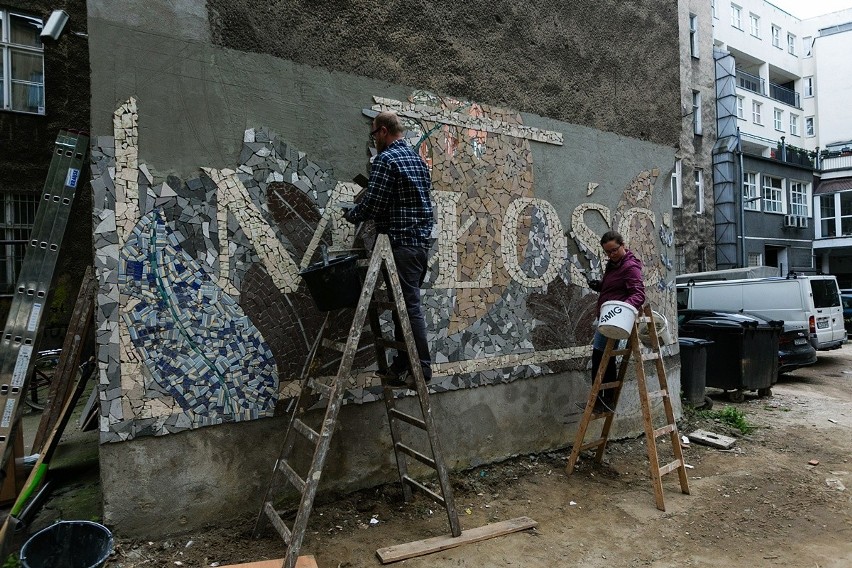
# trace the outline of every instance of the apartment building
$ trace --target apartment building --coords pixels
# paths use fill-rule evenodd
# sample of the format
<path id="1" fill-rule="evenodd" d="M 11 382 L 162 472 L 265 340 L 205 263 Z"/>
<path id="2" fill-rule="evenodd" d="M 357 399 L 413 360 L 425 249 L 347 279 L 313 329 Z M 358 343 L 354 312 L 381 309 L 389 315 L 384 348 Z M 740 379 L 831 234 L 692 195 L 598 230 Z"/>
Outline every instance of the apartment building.
<path id="1" fill-rule="evenodd" d="M 714 179 L 715 199 L 724 202 L 716 219 L 717 269 L 764 265 L 778 267 L 780 273 L 815 270 L 812 247 L 814 228 L 813 193 L 817 178 L 816 150 L 818 146 L 815 95 L 814 32 L 804 22 L 764 0 L 712 0 L 711 5 L 714 43 L 719 61 L 730 58 L 728 69 L 731 81 L 720 80 L 720 68 L 717 64 L 717 96 L 731 102 L 717 107 L 717 121 L 736 126 L 725 133 L 731 139 L 723 140 L 721 129 L 714 160 L 730 163 L 729 192 Z M 733 86 L 726 93 L 718 92 L 726 86 Z"/>
<path id="2" fill-rule="evenodd" d="M 678 22 L 680 37 L 686 40 L 680 42 L 681 113 L 682 127 L 671 184 L 673 220 L 676 235 L 675 252 L 675 270 L 679 273 L 697 272 L 716 269 L 712 151 L 716 140 L 714 59 L 713 54 L 713 29 L 710 5 L 704 0 L 680 0 L 678 7 Z"/>

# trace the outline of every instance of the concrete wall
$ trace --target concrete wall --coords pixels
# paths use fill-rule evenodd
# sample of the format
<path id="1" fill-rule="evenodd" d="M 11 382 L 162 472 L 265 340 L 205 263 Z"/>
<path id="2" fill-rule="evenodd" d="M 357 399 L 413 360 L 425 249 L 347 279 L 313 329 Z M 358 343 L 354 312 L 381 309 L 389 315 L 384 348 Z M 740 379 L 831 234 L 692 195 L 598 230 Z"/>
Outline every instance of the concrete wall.
<path id="1" fill-rule="evenodd" d="M 445 84 L 439 72 L 452 62 L 409 64 L 408 43 L 379 41 L 385 55 L 400 63 L 392 80 L 373 78 L 359 51 L 340 53 L 352 25 L 397 13 L 393 6 L 374 7 L 318 29 L 307 13 L 291 31 L 314 38 L 299 54 L 239 51 L 224 22 L 247 22 L 263 31 L 269 19 L 297 17 L 287 5 L 272 14 L 264 4 L 212 5 L 210 29 L 198 21 L 205 13 L 200 2 L 132 4 L 115 13 L 108 2 L 90 1 L 95 261 L 102 282 L 98 326 L 101 397 L 101 463 L 106 522 L 125 535 L 188 529 L 256 509 L 285 424 L 279 415 L 295 391 L 308 346 L 323 321 L 295 272 L 316 257 L 320 239 L 339 249 L 352 246 L 354 235 L 332 204 L 349 199 L 359 189 L 347 180 L 367 171 L 369 112 L 394 107 L 404 116 L 413 143 L 432 167 L 438 228 L 424 294 L 436 379 L 431 389 L 450 466 L 456 469 L 569 444 L 587 392 L 587 366 L 595 297 L 585 286 L 584 274 L 600 272 L 599 234 L 617 227 L 646 265 L 646 287 L 654 306 L 674 321 L 673 273 L 659 260 L 674 254 L 663 237 L 672 230 L 668 182 L 680 120 L 665 102 L 678 100 L 677 69 L 664 66 L 678 51 L 672 23 L 666 21 L 668 1 L 634 3 L 632 28 L 599 28 L 580 37 L 559 30 L 575 21 L 582 2 L 566 3 L 565 20 L 551 18 L 546 2 L 521 19 L 525 28 L 501 34 L 529 38 L 529 48 L 497 56 L 481 99 L 469 99 L 475 81 Z M 395 479 L 374 360 L 367 354 L 358 357 L 356 384 L 348 391 L 323 488 L 349 490 Z M 558 30 L 594 64 L 580 78 L 605 70 L 642 87 L 612 95 L 618 81 L 596 90 L 564 74 L 558 84 L 567 93 L 588 87 L 584 96 L 564 101 L 556 89 L 543 90 L 523 75 L 530 66 L 544 68 L 551 55 L 538 24 Z M 627 385 L 617 426 L 620 436 L 641 432 L 635 387 Z M 457 72 L 475 78 L 491 49 L 485 41 Z M 616 112 L 653 103 L 666 106 L 641 118 L 635 111 L 613 121 Z M 351 311 L 333 314 L 333 325 L 345 333 Z M 678 392 L 678 365 L 669 357 L 671 391 Z M 640 39 L 636 45 L 614 42 L 618 31 Z M 600 117 L 582 121 L 588 103 L 589 96 Z M 529 91 L 532 102 L 503 107 Z M 462 28 L 467 19 L 438 5 Z M 284 34 L 265 45 L 287 45 Z M 612 2 L 624 26 L 628 15 Z M 507 80 L 502 66 L 521 74 Z M 435 92 L 430 89 L 458 87 L 459 92 Z M 568 112 L 579 124 L 562 121 Z"/>

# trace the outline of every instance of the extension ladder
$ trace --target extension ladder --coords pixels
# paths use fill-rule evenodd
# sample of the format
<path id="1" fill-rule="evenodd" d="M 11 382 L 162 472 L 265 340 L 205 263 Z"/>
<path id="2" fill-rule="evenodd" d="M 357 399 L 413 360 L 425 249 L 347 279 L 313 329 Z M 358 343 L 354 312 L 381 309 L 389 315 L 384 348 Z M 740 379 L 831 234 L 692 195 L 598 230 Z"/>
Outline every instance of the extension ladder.
<path id="1" fill-rule="evenodd" d="M 634 361 L 646 440 L 646 445 L 656 505 L 659 510 L 665 511 L 662 483 L 662 476 L 677 470 L 682 493 L 689 494 L 687 475 L 677 426 L 675 420 L 657 333 L 650 305 L 645 305 L 634 323 L 625 349 L 617 349 L 618 339 L 608 339 L 601 363 L 594 379 L 586 406 L 578 428 L 567 467 L 567 475 L 572 473 L 580 452 L 596 447 L 595 461 L 600 464 L 606 447 L 618 402 L 631 357 Z M 675 460 L 660 467 L 656 440 L 665 434 L 669 434 Z M 650 398 L 662 398 L 666 424 L 654 429 Z M 645 361 L 654 361 L 659 382 L 659 390 L 649 392 L 644 367 Z M 599 392 L 613 388 L 614 395 L 611 409 L 600 412 L 594 411 Z M 615 382 L 602 383 L 610 358 L 622 356 Z M 584 443 L 586 432 L 591 421 L 604 420 L 600 436 L 594 440 Z M 644 354 L 640 351 L 639 324 L 647 325 L 650 341 L 651 352 Z"/>
<path id="2" fill-rule="evenodd" d="M 287 545 L 283 568 L 295 567 L 343 397 L 365 322 L 368 316 L 370 321 L 399 475 L 406 501 L 411 500 L 412 488 L 419 489 L 446 509 L 452 535 L 457 538 L 461 533 L 448 473 L 442 454 L 429 400 L 428 388 L 420 366 L 388 236 L 378 235 L 366 273 L 355 315 L 345 344 L 336 343 L 328 338 L 328 315 L 308 355 L 311 362 L 320 347 L 332 348 L 342 354 L 337 374 L 332 377 L 311 377 L 309 362 L 288 427 L 280 455 L 274 466 L 273 474 L 254 529 L 255 537 L 260 532 L 264 518 L 268 519 Z M 395 407 L 393 388 L 386 380 L 387 364 L 385 348 L 407 350 L 423 417 L 406 414 Z M 288 527 L 274 506 L 273 499 L 280 486 L 288 482 L 300 493 L 301 498 L 292 528 Z M 437 471 L 441 494 L 436 493 L 408 475 L 407 458 L 412 458 Z M 426 432 L 431 450 L 431 457 L 402 442 L 400 421 Z M 381 333 L 379 314 L 389 310 L 400 320 L 405 342 L 387 340 Z M 306 475 L 297 474 L 298 455 L 295 447 L 306 442 L 312 450 L 312 458 Z M 327 400 L 326 410 L 319 429 L 308 425 L 308 410 L 323 400 Z M 384 278 L 389 301 L 374 298 L 380 273 Z"/>
<path id="3" fill-rule="evenodd" d="M 52 158 L 24 257 L 0 346 L 0 468 L 0 478 L 5 478 L 5 468 L 11 451 L 14 431 L 18 426 L 21 398 L 25 394 L 34 363 L 33 353 L 40 338 L 42 316 L 46 309 L 48 294 L 73 201 L 81 176 L 89 140 L 88 136 L 78 132 L 62 130 L 57 137 Z"/>

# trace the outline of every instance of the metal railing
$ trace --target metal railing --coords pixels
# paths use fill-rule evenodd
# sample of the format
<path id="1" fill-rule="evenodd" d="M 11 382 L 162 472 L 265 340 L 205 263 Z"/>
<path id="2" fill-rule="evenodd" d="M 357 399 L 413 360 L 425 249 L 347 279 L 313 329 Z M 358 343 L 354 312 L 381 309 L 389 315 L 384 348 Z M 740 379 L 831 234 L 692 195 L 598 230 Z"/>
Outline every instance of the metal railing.
<path id="1" fill-rule="evenodd" d="M 795 107 L 800 108 L 800 97 L 799 93 L 771 82 L 769 84 L 770 89 L 769 93 L 769 97 L 773 99 Z"/>
<path id="2" fill-rule="evenodd" d="M 738 86 L 744 89 L 758 94 L 765 95 L 765 82 L 761 77 L 742 71 L 737 71 L 736 74 Z"/>
<path id="3" fill-rule="evenodd" d="M 827 157 L 831 155 L 823 154 L 821 161 L 821 171 L 839 169 L 852 169 L 852 154 Z"/>

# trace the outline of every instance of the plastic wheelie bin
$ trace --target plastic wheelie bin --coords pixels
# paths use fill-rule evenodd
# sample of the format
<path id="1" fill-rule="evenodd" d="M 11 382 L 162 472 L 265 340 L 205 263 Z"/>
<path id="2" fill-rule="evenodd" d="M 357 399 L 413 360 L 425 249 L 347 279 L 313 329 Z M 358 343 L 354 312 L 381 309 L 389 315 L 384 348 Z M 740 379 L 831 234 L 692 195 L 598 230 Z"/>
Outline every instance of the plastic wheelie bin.
<path id="1" fill-rule="evenodd" d="M 680 337 L 679 341 L 681 364 L 681 387 L 684 401 L 696 408 L 702 407 L 708 409 L 712 408 L 712 400 L 705 395 L 706 379 L 707 351 L 708 347 L 712 342 L 704 339 L 696 338 Z"/>
<path id="2" fill-rule="evenodd" d="M 681 322 L 679 332 L 686 336 L 710 340 L 712 344 L 707 347 L 706 386 L 727 390 L 729 399 L 734 402 L 742 402 L 746 390 L 757 391 L 759 396 L 771 395 L 771 386 L 777 381 L 778 367 L 778 346 L 783 322 L 770 322 L 739 314 L 720 314 L 713 317 L 699 318 Z"/>

